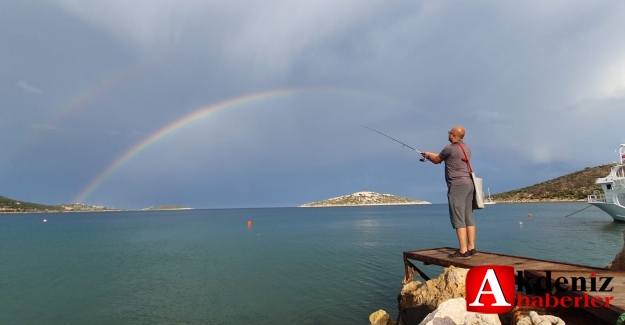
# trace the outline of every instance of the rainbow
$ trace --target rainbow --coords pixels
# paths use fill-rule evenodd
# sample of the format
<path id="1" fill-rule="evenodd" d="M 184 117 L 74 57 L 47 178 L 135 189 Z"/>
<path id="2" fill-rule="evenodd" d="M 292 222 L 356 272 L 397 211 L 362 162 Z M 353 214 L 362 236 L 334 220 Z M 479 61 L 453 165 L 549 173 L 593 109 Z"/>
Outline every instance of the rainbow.
<path id="1" fill-rule="evenodd" d="M 364 95 L 379 98 L 388 102 L 394 102 L 397 104 L 404 105 L 406 104 L 387 97 L 355 90 L 335 88 L 296 88 L 290 89 L 273 90 L 249 94 L 229 99 L 201 108 L 190 113 L 161 128 L 135 145 L 115 160 L 105 169 L 92 180 L 75 198 L 72 202 L 82 202 L 116 170 L 144 149 L 178 129 L 179 129 L 192 122 L 200 119 L 211 113 L 224 109 L 239 106 L 245 104 L 298 93 L 317 92 L 335 93 L 362 96 Z"/>
<path id="2" fill-rule="evenodd" d="M 201 108 L 186 115 L 158 130 L 135 145 L 118 158 L 88 184 L 75 198 L 72 202 L 81 202 L 103 182 L 108 177 L 117 169 L 138 153 L 167 135 L 191 122 L 202 118 L 209 114 L 226 108 L 233 107 L 252 102 L 264 100 L 277 97 L 289 95 L 294 93 L 319 90 L 320 89 L 308 89 L 296 89 L 276 90 L 254 93 L 230 99 L 208 106 Z"/>
<path id="3" fill-rule="evenodd" d="M 138 62 L 125 69 L 119 71 L 110 75 L 102 80 L 95 86 L 77 96 L 67 105 L 62 107 L 55 112 L 49 120 L 48 124 L 55 124 L 64 119 L 72 113 L 80 108 L 84 108 L 90 103 L 94 101 L 101 95 L 119 87 L 145 73 L 152 67 L 163 62 L 166 57 L 152 57 Z"/>
<path id="4" fill-rule="evenodd" d="M 109 75 L 87 90 L 73 96 L 67 105 L 63 105 L 53 111 L 47 119 L 41 125 L 45 128 L 49 126 L 54 128 L 58 127 L 58 123 L 65 119 L 74 112 L 86 107 L 104 94 L 120 87 L 130 81 L 145 73 L 152 67 L 162 62 L 165 58 L 163 57 L 156 57 L 141 61 L 127 68 Z M 18 147 L 17 152 L 22 148 L 27 148 L 37 141 L 38 136 L 42 132 L 37 132 L 41 128 L 35 128 L 35 131 L 25 136 Z"/>

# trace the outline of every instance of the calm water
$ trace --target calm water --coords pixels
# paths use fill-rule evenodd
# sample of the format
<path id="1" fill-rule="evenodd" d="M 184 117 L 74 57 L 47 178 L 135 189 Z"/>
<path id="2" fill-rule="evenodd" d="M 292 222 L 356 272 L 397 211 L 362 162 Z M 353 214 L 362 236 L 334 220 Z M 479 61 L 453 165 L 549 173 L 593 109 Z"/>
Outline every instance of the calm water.
<path id="1" fill-rule="evenodd" d="M 456 245 L 456 238 L 448 220 L 446 204 L 431 205 L 333 208 L 291 208 L 54 214 L 0 215 L 0 324 L 368 324 L 368 315 L 381 308 L 397 318 L 396 296 L 400 292 L 403 275 L 402 251 Z M 587 206 L 583 203 L 546 203 L 542 204 L 497 204 L 477 212 L 478 250 L 497 252 L 604 267 L 623 246 L 622 232 L 625 225 L 614 223 L 610 217 L 593 207 L 568 217 L 563 216 Z M 434 265 L 421 268 L 432 277 L 442 270 Z M 253 221 L 253 227 L 247 228 L 247 220 Z"/>

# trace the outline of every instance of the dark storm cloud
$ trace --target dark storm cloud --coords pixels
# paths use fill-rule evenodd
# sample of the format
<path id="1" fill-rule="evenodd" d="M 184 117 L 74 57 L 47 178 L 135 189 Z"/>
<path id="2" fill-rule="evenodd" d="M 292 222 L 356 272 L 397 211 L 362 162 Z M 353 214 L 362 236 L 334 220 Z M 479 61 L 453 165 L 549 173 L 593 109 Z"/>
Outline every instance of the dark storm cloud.
<path id="1" fill-rule="evenodd" d="M 264 1 L 81 1 L 56 0 L 27 3 L 12 1 L 0 3 L 0 68 L 0 137 L 5 153 L 0 160 L 3 195 L 50 203 L 70 200 L 112 163 L 134 146 L 187 114 L 229 99 L 274 89 L 303 88 L 324 89 L 227 108 L 177 129 L 129 159 L 87 197 L 88 203 L 122 207 L 140 207 L 170 203 L 202 207 L 294 205 L 363 190 L 389 193 L 442 203 L 445 191 L 441 167 L 418 163 L 418 155 L 360 126 L 366 124 L 423 150 L 438 151 L 446 144 L 446 130 L 459 123 L 467 127 L 467 142 L 474 147 L 474 164 L 493 194 L 613 160 L 613 149 L 624 141 L 617 116 L 625 100 L 625 44 L 621 35 L 625 19 L 625 4 L 610 2 L 458 2 Z M 41 178 L 21 183 L 19 176 L 29 174 Z"/>

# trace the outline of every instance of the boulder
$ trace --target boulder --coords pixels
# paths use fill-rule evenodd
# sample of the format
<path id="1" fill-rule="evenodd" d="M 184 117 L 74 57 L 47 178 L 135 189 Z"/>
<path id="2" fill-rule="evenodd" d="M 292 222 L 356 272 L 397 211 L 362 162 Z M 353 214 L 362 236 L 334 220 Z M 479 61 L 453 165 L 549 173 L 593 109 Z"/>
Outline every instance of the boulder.
<path id="1" fill-rule="evenodd" d="M 390 316 L 384 310 L 380 309 L 369 316 L 369 320 L 371 325 L 395 325 L 395 323 Z"/>
<path id="2" fill-rule="evenodd" d="M 419 325 L 502 325 L 497 314 L 480 314 L 466 311 L 466 302 L 464 298 L 457 298 L 445 301 L 435 310 L 431 313 L 427 315 Z"/>
<path id="3" fill-rule="evenodd" d="M 561 319 L 555 316 L 547 315 L 539 315 L 534 311 L 530 311 L 529 316 L 519 320 L 516 325 L 565 325 L 565 322 Z"/>
<path id="4" fill-rule="evenodd" d="M 464 297 L 465 293 L 465 282 L 468 269 L 460 268 L 456 268 L 450 265 L 438 278 L 430 280 L 425 283 L 418 281 L 414 281 L 409 283 L 403 287 L 401 293 L 402 297 L 401 302 L 401 307 L 427 306 L 433 310 L 435 309 L 443 302 L 450 299 Z"/>
<path id="5" fill-rule="evenodd" d="M 412 281 L 404 286 L 398 298 L 399 302 L 400 317 L 403 325 L 414 324 L 419 324 L 426 316 L 437 308 L 447 300 L 457 298 L 464 298 L 466 275 L 469 269 L 457 268 L 450 266 L 437 278 L 430 280 L 425 283 L 418 281 Z"/>

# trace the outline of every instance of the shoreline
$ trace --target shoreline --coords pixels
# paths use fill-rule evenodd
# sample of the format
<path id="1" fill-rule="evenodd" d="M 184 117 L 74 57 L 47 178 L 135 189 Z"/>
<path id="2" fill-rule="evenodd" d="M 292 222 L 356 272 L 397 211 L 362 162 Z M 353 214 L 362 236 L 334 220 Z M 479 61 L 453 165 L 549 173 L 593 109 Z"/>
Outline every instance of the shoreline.
<path id="1" fill-rule="evenodd" d="M 135 211 L 139 212 L 160 211 L 166 211 L 193 210 L 196 208 L 179 208 L 177 209 L 155 209 L 151 210 L 143 209 L 129 209 L 107 210 L 97 210 L 75 211 L 61 211 L 63 210 L 53 211 L 0 211 L 0 215 L 9 214 L 36 214 L 59 213 L 75 213 L 98 212 L 131 212 Z M 299 208 L 312 208 L 335 207 L 351 207 L 374 206 L 385 206 L 408 205 L 420 205 L 443 204 L 447 203 L 434 203 L 428 202 L 426 203 L 391 203 L 369 204 L 339 205 L 330 205 L 308 206 L 301 205 L 299 206 L 293 206 Z M 508 204 L 531 203 L 587 203 L 587 200 L 563 200 L 548 199 L 544 200 L 532 200 L 510 201 L 493 201 L 497 204 Z M 236 207 L 231 209 L 237 209 Z"/>
<path id="2" fill-rule="evenodd" d="M 500 201 L 494 200 L 495 204 L 514 203 L 568 203 L 573 203 L 588 202 L 587 199 L 579 200 L 557 199 L 527 199 L 523 200 L 504 200 Z"/>
<path id="3" fill-rule="evenodd" d="M 113 209 L 105 210 L 95 210 L 73 211 L 56 210 L 40 211 L 0 211 L 0 215 L 5 214 L 37 214 L 60 213 L 91 213 L 96 212 L 100 213 L 113 212 L 138 212 L 161 211 L 170 211 L 189 210 L 193 210 L 196 208 L 178 208 L 176 209 L 150 209 L 152 210 L 144 209 L 121 209 L 111 210 Z"/>
<path id="4" fill-rule="evenodd" d="M 364 206 L 376 206 L 399 205 L 418 205 L 441 204 L 448 204 L 444 202 L 438 203 L 432 203 L 428 202 L 426 203 L 391 203 L 369 204 L 361 204 L 339 205 L 326 205 L 310 206 L 302 205 L 297 207 L 311 208 L 309 207 L 341 207 Z M 493 201 L 497 204 L 506 204 L 529 203 L 587 203 L 587 200 L 564 200 L 548 199 L 543 200 L 531 200 L 509 201 Z"/>

